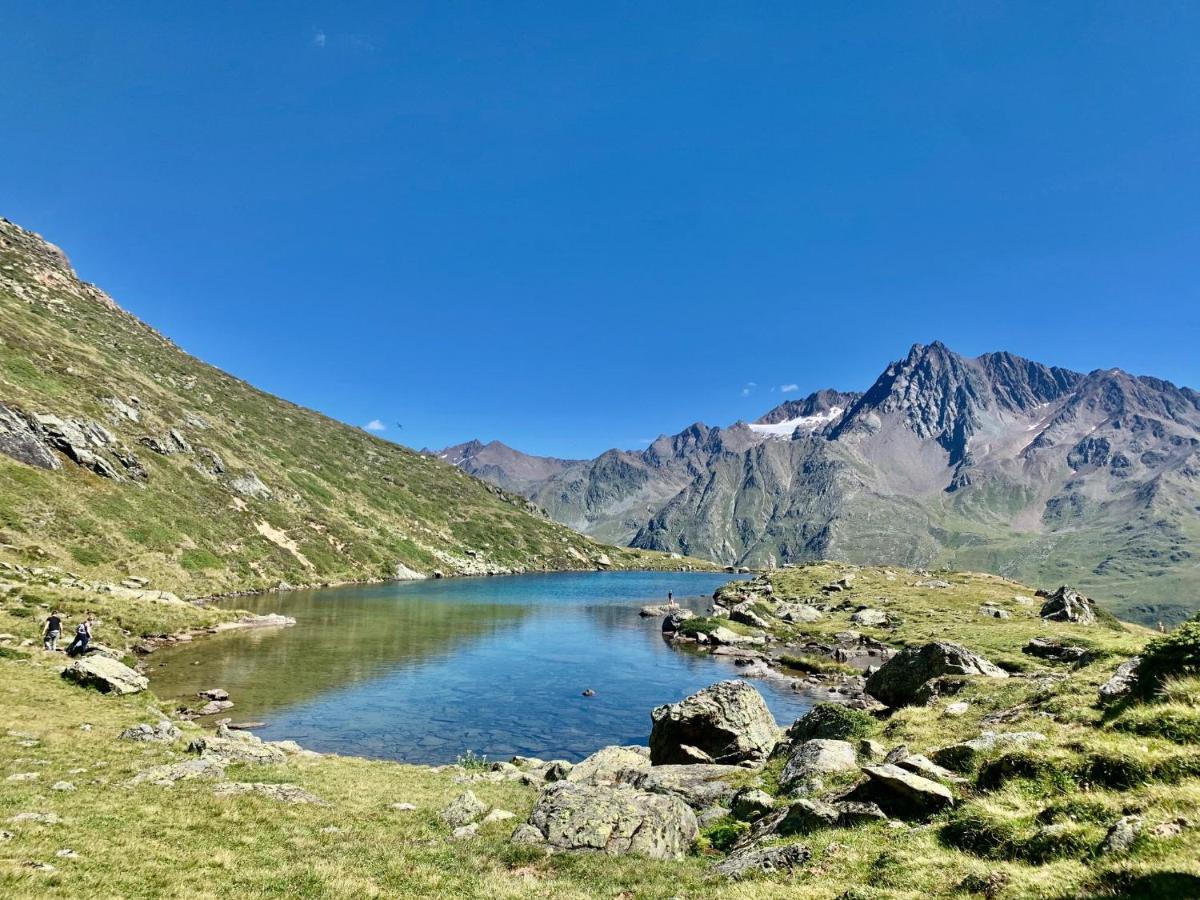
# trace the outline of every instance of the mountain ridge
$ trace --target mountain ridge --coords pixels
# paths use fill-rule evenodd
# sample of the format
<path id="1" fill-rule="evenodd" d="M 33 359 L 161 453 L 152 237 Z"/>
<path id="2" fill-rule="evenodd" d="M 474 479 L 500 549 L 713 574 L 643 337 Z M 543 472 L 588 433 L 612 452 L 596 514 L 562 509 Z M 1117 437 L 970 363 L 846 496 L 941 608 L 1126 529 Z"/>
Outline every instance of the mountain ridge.
<path id="1" fill-rule="evenodd" d="M 766 566 L 831 557 L 849 562 L 984 569 L 1027 580 L 1053 581 L 1071 576 L 1140 621 L 1178 621 L 1199 604 L 1196 552 L 1200 540 L 1200 393 L 1159 378 L 1107 368 L 1082 373 L 997 350 L 968 358 L 935 341 L 914 345 L 861 393 L 825 389 L 781 404 L 754 421 L 724 427 L 695 423 L 674 435 L 662 435 L 643 451 L 611 450 L 594 460 L 569 464 L 521 491 L 557 519 L 603 539 L 639 547 L 699 555 L 726 564 Z"/>

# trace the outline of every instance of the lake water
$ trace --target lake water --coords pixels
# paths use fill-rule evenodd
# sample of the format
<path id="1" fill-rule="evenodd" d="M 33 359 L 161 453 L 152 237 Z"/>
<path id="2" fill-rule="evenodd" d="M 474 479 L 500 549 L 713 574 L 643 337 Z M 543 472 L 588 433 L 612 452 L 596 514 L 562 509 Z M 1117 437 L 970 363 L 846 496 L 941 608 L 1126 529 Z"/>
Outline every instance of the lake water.
<path id="1" fill-rule="evenodd" d="M 647 743 L 651 709 L 738 673 L 729 660 L 672 648 L 661 638 L 660 619 L 638 617 L 640 606 L 664 602 L 669 589 L 681 604 L 702 612 L 714 589 L 731 578 L 724 574 L 623 572 L 536 575 L 397 583 L 236 598 L 225 605 L 259 613 L 280 612 L 298 619 L 294 627 L 229 632 L 157 651 L 148 661 L 153 688 L 161 697 L 185 699 L 192 706 L 198 690 L 220 687 L 228 691 L 236 706 L 225 714 L 236 722 L 263 721 L 255 733 L 266 739 L 293 739 L 313 750 L 426 763 L 448 763 L 467 750 L 496 760 L 519 754 L 576 761 L 607 744 Z M 753 681 L 782 725 L 790 723 L 811 705 L 811 699 L 774 681 Z"/>

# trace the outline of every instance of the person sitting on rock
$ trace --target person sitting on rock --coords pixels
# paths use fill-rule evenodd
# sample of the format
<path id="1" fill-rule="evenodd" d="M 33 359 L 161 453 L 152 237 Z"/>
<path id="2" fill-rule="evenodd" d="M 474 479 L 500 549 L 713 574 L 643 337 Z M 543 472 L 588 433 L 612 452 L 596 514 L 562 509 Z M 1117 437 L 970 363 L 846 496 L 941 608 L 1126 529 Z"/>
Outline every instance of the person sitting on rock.
<path id="1" fill-rule="evenodd" d="M 51 652 L 57 652 L 57 641 L 61 635 L 62 627 L 62 621 L 58 610 L 52 610 L 50 614 L 43 624 L 43 645 L 45 650 Z"/>
<path id="2" fill-rule="evenodd" d="M 68 648 L 66 652 L 68 656 L 77 656 L 85 653 L 92 636 L 92 623 L 94 619 L 93 615 L 89 611 L 83 620 L 77 625 L 74 639 Z"/>

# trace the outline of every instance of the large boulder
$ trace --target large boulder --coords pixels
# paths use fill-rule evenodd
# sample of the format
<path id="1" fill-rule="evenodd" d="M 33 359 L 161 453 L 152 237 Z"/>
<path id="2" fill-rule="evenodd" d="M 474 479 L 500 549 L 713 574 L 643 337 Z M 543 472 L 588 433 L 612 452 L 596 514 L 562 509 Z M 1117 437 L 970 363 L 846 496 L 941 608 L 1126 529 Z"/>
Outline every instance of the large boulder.
<path id="1" fill-rule="evenodd" d="M 1062 586 L 1046 599 L 1040 611 L 1040 615 L 1044 620 L 1067 622 L 1091 626 L 1096 620 L 1096 614 L 1091 600 L 1070 587 Z"/>
<path id="2" fill-rule="evenodd" d="M 698 833 L 697 817 L 684 801 L 674 796 L 646 792 L 623 786 L 614 787 L 581 785 L 570 782 L 558 782 L 543 790 L 527 823 L 540 833 L 549 847 L 564 850 L 592 850 L 614 855 L 634 854 L 656 859 L 677 859 L 686 855 Z"/>
<path id="3" fill-rule="evenodd" d="M 1009 677 L 1005 671 L 959 644 L 948 642 L 932 642 L 919 647 L 909 647 L 900 651 L 867 679 L 865 691 L 889 706 L 903 706 L 915 703 L 919 690 L 930 680 L 943 676 L 981 676 L 1001 679 Z"/>
<path id="4" fill-rule="evenodd" d="M 751 686 L 742 681 L 724 681 L 704 689 L 678 703 L 661 706 L 653 710 L 650 743 L 651 762 L 655 765 L 712 762 L 730 764 L 762 762 L 769 756 L 779 737 L 779 729 L 761 694 Z"/>
<path id="5" fill-rule="evenodd" d="M 788 760 L 781 775 L 781 786 L 787 791 L 812 778 L 845 771 L 857 770 L 856 752 L 853 745 L 846 741 L 831 739 L 811 739 L 800 744 Z"/>
<path id="6" fill-rule="evenodd" d="M 93 687 L 103 692 L 119 694 L 133 694 L 146 690 L 149 684 L 147 678 L 120 662 L 102 655 L 90 655 L 79 659 L 66 668 L 62 674 L 63 678 L 84 686 Z"/>
<path id="7" fill-rule="evenodd" d="M 566 775 L 566 780 L 580 784 L 597 785 L 606 784 L 611 785 L 629 781 L 628 775 L 651 768 L 650 758 L 644 747 L 634 747 L 610 746 L 601 749 L 574 766 Z"/>
<path id="8" fill-rule="evenodd" d="M 44 442 L 44 436 L 39 426 L 33 421 L 0 403 L 0 452 L 18 461 L 28 465 L 50 470 L 62 468 L 58 459 L 47 447 Z"/>

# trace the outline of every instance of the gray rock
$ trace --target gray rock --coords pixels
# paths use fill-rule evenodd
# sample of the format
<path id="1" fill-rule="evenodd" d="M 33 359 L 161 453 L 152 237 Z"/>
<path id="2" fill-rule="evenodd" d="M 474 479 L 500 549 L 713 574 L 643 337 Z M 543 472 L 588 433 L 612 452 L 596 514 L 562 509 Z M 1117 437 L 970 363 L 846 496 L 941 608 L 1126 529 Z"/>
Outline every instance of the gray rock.
<path id="1" fill-rule="evenodd" d="M 1141 658 L 1136 656 L 1121 663 L 1113 674 L 1099 689 L 1099 694 L 1102 701 L 1109 702 L 1119 699 L 1129 694 L 1136 685 Z"/>
<path id="2" fill-rule="evenodd" d="M 821 620 L 825 617 L 821 611 L 810 605 L 798 603 L 782 603 L 775 609 L 775 615 L 782 620 L 794 624 L 810 624 Z"/>
<path id="3" fill-rule="evenodd" d="M 761 831 L 784 836 L 803 834 L 823 828 L 833 827 L 837 824 L 839 812 L 832 804 L 820 800 L 800 799 L 791 802 L 787 807 L 777 812 L 768 820 L 764 820 Z"/>
<path id="4" fill-rule="evenodd" d="M 706 688 L 678 703 L 657 707 L 652 713 L 652 730 L 650 740 L 651 761 L 654 765 L 673 764 L 688 764 L 704 760 L 697 755 L 696 750 L 709 761 L 729 764 L 763 762 L 778 741 L 780 731 L 762 696 L 752 686 L 740 681 L 726 681 Z"/>
<path id="5" fill-rule="evenodd" d="M 980 615 L 996 619 L 1009 619 L 1013 616 L 1010 611 L 997 606 L 985 604 L 979 608 Z"/>
<path id="6" fill-rule="evenodd" d="M 1045 637 L 1038 637 L 1030 640 L 1023 648 L 1023 652 L 1039 658 L 1062 662 L 1077 662 L 1083 660 L 1088 654 L 1087 648 L 1076 646 L 1066 646 L 1056 639 Z"/>
<path id="7" fill-rule="evenodd" d="M 199 755 L 204 758 L 219 760 L 225 762 L 243 762 L 259 764 L 276 764 L 286 761 L 286 753 L 280 748 L 245 732 L 229 732 L 229 737 L 206 735 L 195 738 L 188 745 L 188 751 Z"/>
<path id="8" fill-rule="evenodd" d="M 856 624 L 865 627 L 885 627 L 889 625 L 891 620 L 889 615 L 882 611 L 870 608 L 866 608 L 858 611 L 851 616 L 851 621 Z"/>
<path id="9" fill-rule="evenodd" d="M 27 418 L 15 410 L 0 403 L 0 452 L 24 464 L 48 470 L 61 469 L 61 464 L 58 458 L 49 450 L 44 442 L 44 434 L 35 421 Z"/>
<path id="10" fill-rule="evenodd" d="M 944 783 L 964 783 L 965 779 L 935 763 L 926 756 L 918 754 L 910 754 L 895 762 L 898 766 L 923 777 Z"/>
<path id="11" fill-rule="evenodd" d="M 844 800 L 835 802 L 833 806 L 838 812 L 836 825 L 843 828 L 856 827 L 880 821 L 887 821 L 887 816 L 876 803 L 858 801 Z"/>
<path id="12" fill-rule="evenodd" d="M 627 782 L 626 773 L 649 769 L 651 764 L 649 756 L 644 747 L 633 747 L 610 746 L 601 749 L 574 766 L 566 775 L 566 780 L 581 784 L 606 784 L 610 785 Z"/>
<path id="13" fill-rule="evenodd" d="M 761 848 L 751 847 L 736 852 L 715 866 L 715 872 L 731 880 L 739 880 L 759 874 L 773 874 L 789 872 L 805 863 L 811 858 L 812 854 L 809 848 L 796 844 Z"/>
<path id="14" fill-rule="evenodd" d="M 536 827 L 527 823 L 523 823 L 516 828 L 510 838 L 510 842 L 514 844 L 536 845 L 545 843 L 545 835 Z"/>
<path id="15" fill-rule="evenodd" d="M 460 841 L 472 839 L 476 837 L 480 828 L 480 824 L 476 822 L 454 828 L 451 835 L 452 840 Z"/>
<path id="16" fill-rule="evenodd" d="M 225 700 L 212 700 L 196 710 L 196 715 L 203 716 L 209 716 L 217 714 L 233 707 L 234 705 L 231 701 Z"/>
<path id="17" fill-rule="evenodd" d="M 632 854 L 657 859 L 678 859 L 686 855 L 699 831 L 694 812 L 678 797 L 641 791 L 627 787 L 588 786 L 559 781 L 543 791 L 528 821 L 539 831 L 549 846 L 564 850 L 592 850 L 615 855 Z"/>
<path id="18" fill-rule="evenodd" d="M 768 622 L 755 610 L 753 601 L 746 601 L 737 605 L 730 610 L 730 620 L 754 627 L 764 629 L 768 628 Z"/>
<path id="19" fill-rule="evenodd" d="M 926 817 L 953 805 L 954 797 L 950 790 L 940 783 L 915 774 L 897 765 L 885 763 L 877 766 L 867 766 L 862 769 L 868 776 L 868 781 L 856 788 L 852 794 L 844 799 L 876 803 L 884 813 L 890 816 L 909 817 Z"/>
<path id="20" fill-rule="evenodd" d="M 718 626 L 707 632 L 708 639 L 715 644 L 729 646 L 760 646 L 766 644 L 766 638 L 760 635 L 745 635 L 734 631 L 723 626 Z"/>
<path id="21" fill-rule="evenodd" d="M 812 739 L 802 743 L 797 747 L 788 760 L 781 775 L 781 785 L 785 791 L 790 791 L 799 784 L 817 776 L 858 769 L 857 756 L 853 745 L 846 741 L 829 739 Z"/>
<path id="22" fill-rule="evenodd" d="M 72 782 L 64 781 L 57 781 L 51 786 L 51 790 L 67 792 L 75 791 L 76 787 Z"/>
<path id="23" fill-rule="evenodd" d="M 1092 601 L 1070 587 L 1062 586 L 1047 598 L 1040 610 L 1040 616 L 1046 620 L 1067 622 L 1084 625 L 1095 624 L 1096 616 Z"/>
<path id="24" fill-rule="evenodd" d="M 680 609 L 672 612 L 663 619 L 662 626 L 662 630 L 664 634 L 673 634 L 678 632 L 684 621 L 694 617 L 695 614 L 691 610 Z"/>
<path id="25" fill-rule="evenodd" d="M 515 818 L 515 814 L 510 811 L 501 809 L 492 809 L 483 817 L 482 822 L 484 825 L 498 822 L 507 821 Z"/>
<path id="26" fill-rule="evenodd" d="M 230 487 L 235 491 L 243 496 L 259 499 L 268 499 L 273 495 L 270 489 L 252 470 L 230 480 Z"/>
<path id="27" fill-rule="evenodd" d="M 54 813 L 27 812 L 14 815 L 9 820 L 11 823 L 18 824 L 28 823 L 54 825 L 61 824 L 62 821 L 58 815 Z"/>
<path id="28" fill-rule="evenodd" d="M 1143 820 L 1141 816 L 1135 815 L 1126 815 L 1113 824 L 1109 829 L 1099 848 L 1099 854 L 1104 855 L 1126 852 L 1132 847 L 1143 827 Z"/>
<path id="29" fill-rule="evenodd" d="M 259 795 L 288 804 L 298 804 L 327 805 L 319 797 L 293 784 L 265 783 L 229 782 L 218 786 L 214 791 L 215 796 L 229 796 L 251 794 Z"/>
<path id="30" fill-rule="evenodd" d="M 740 820 L 750 822 L 755 821 L 772 812 L 774 808 L 774 798 L 765 792 L 754 788 L 746 787 L 737 791 L 732 798 L 731 807 L 732 816 Z"/>
<path id="31" fill-rule="evenodd" d="M 93 687 L 103 692 L 119 694 L 133 694 L 146 690 L 148 686 L 148 679 L 122 663 L 104 656 L 86 656 L 75 661 L 63 671 L 62 676 L 66 679 L 86 687 Z"/>
<path id="32" fill-rule="evenodd" d="M 128 782 L 132 786 L 146 783 L 168 787 L 179 781 L 203 779 L 217 780 L 224 779 L 227 762 L 209 757 L 187 760 L 183 762 L 156 766 L 138 773 Z"/>
<path id="33" fill-rule="evenodd" d="M 229 700 L 229 696 L 228 692 L 220 688 L 213 688 L 198 692 L 197 696 L 202 699 L 210 701 L 225 701 Z"/>
<path id="34" fill-rule="evenodd" d="M 442 820 L 453 827 L 465 826 L 484 815 L 490 807 L 470 791 L 466 791 L 454 800 L 439 813 Z"/>
<path id="35" fill-rule="evenodd" d="M 941 676 L 981 676 L 1000 679 L 1009 677 L 1007 673 L 987 660 L 958 644 L 947 642 L 932 642 L 919 647 L 909 647 L 900 651 L 867 679 L 866 688 L 868 693 L 889 706 L 903 706 L 915 702 L 919 691 L 926 683 Z"/>
<path id="36" fill-rule="evenodd" d="M 691 764 L 687 765 L 665 765 L 650 767 L 640 771 L 627 773 L 627 784 L 648 792 L 678 796 L 697 811 L 716 805 L 727 805 L 732 799 L 735 790 L 725 779 L 736 774 L 744 774 L 744 769 L 737 766 L 706 764 Z"/>

